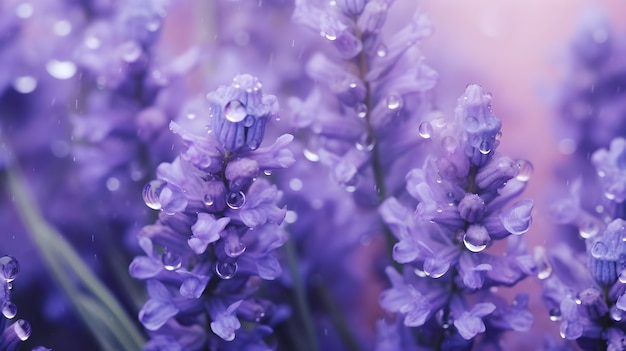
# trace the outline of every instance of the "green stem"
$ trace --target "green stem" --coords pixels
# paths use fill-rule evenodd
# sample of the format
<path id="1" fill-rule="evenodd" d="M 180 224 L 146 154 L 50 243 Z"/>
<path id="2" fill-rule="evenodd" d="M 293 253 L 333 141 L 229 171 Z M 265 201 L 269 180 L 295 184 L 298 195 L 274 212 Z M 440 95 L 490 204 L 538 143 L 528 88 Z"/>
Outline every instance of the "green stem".
<path id="1" fill-rule="evenodd" d="M 316 290 L 331 318 L 339 334 L 346 346 L 346 350 L 355 351 L 359 351 L 360 348 L 350 329 L 346 320 L 330 293 L 323 284 L 316 284 Z"/>
<path id="2" fill-rule="evenodd" d="M 133 321 L 125 312 L 113 295 L 106 287 L 89 269 L 74 249 L 66 242 L 61 234 L 46 222 L 28 192 L 27 187 L 17 169 L 9 168 L 6 173 L 8 190 L 13 196 L 15 207 L 22 221 L 31 235 L 54 279 L 66 294 L 80 316 L 96 338 L 105 349 L 111 349 L 111 345 L 118 345 L 112 349 L 122 350 L 140 350 L 145 342 L 142 334 L 138 329 Z M 100 336 L 105 331 L 111 334 L 117 340 L 104 339 Z M 94 313 L 96 307 L 84 305 L 87 298 L 93 306 L 97 302 L 98 314 Z M 71 274 L 75 275 L 82 286 L 77 286 Z"/>
<path id="3" fill-rule="evenodd" d="M 306 335 L 309 340 L 308 345 L 312 351 L 317 351 L 318 349 L 317 340 L 314 327 L 313 318 L 310 312 L 311 309 L 308 303 L 308 299 L 304 283 L 302 280 L 298 266 L 299 259 L 295 245 L 292 239 L 289 239 L 284 245 L 286 253 L 288 264 L 293 281 L 295 298 L 298 311 L 305 329 Z"/>

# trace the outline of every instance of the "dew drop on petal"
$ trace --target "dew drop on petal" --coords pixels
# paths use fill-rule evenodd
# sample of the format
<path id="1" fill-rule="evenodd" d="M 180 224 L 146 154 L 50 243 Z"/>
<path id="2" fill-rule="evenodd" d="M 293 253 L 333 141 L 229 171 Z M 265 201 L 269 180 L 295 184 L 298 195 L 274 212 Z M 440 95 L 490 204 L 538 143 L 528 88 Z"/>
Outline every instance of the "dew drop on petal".
<path id="1" fill-rule="evenodd" d="M 591 255 L 595 258 L 599 259 L 605 257 L 609 250 L 608 246 L 603 242 L 599 241 L 593 244 L 591 251 Z"/>
<path id="2" fill-rule="evenodd" d="M 475 244 L 470 241 L 467 235 L 464 235 L 463 240 L 463 242 L 465 246 L 469 251 L 474 252 L 480 252 L 484 250 L 487 246 L 486 244 Z"/>
<path id="3" fill-rule="evenodd" d="M 551 309 L 549 312 L 549 317 L 551 321 L 560 321 L 562 318 L 561 312 L 559 308 L 558 307 Z"/>
<path id="4" fill-rule="evenodd" d="M 618 279 L 622 284 L 626 284 L 626 269 L 625 269 L 621 271 L 619 276 Z"/>
<path id="5" fill-rule="evenodd" d="M 161 259 L 165 269 L 169 271 L 173 271 L 178 269 L 181 268 L 182 264 L 182 257 L 179 255 L 173 252 L 166 249 L 163 254 Z"/>
<path id="6" fill-rule="evenodd" d="M 142 48 L 137 42 L 133 41 L 129 41 L 121 45 L 123 46 L 121 47 L 122 55 L 122 60 L 129 63 L 136 62 L 141 56 L 142 52 Z"/>
<path id="7" fill-rule="evenodd" d="M 19 319 L 21 320 L 16 321 L 14 325 L 11 326 L 14 328 L 15 333 L 21 341 L 25 341 L 30 337 L 32 329 L 31 330 L 31 326 L 27 321 Z"/>
<path id="8" fill-rule="evenodd" d="M 517 180 L 523 182 L 527 182 L 530 178 L 533 172 L 533 167 L 531 163 L 529 161 L 525 160 L 520 160 L 517 162 L 518 172 L 518 173 L 516 177 Z"/>
<path id="9" fill-rule="evenodd" d="M 425 121 L 420 124 L 418 128 L 418 132 L 421 137 L 425 139 L 428 139 L 432 137 L 433 132 L 433 128 L 431 124 L 427 121 Z"/>
<path id="10" fill-rule="evenodd" d="M 229 257 L 233 257 L 234 258 L 239 256 L 243 254 L 246 250 L 246 245 L 241 241 L 238 238 L 232 242 L 226 244 L 225 247 L 225 252 Z"/>
<path id="11" fill-rule="evenodd" d="M 247 115 L 244 119 L 242 124 L 243 124 L 244 127 L 250 127 L 254 125 L 255 120 L 254 116 L 250 115 Z"/>
<path id="12" fill-rule="evenodd" d="M 236 210 L 236 209 L 240 209 L 245 203 L 245 194 L 241 191 L 237 191 L 239 192 L 230 192 L 226 197 L 226 202 L 229 208 Z"/>
<path id="13" fill-rule="evenodd" d="M 612 320 L 619 322 L 623 319 L 623 312 L 615 306 L 612 306 L 609 313 Z"/>
<path id="14" fill-rule="evenodd" d="M 394 93 L 389 95 L 386 98 L 386 102 L 387 108 L 391 110 L 395 110 L 397 109 L 401 106 L 402 102 L 402 97 Z"/>
<path id="15" fill-rule="evenodd" d="M 247 113 L 245 106 L 241 102 L 237 100 L 233 100 L 228 102 L 224 108 L 225 118 L 231 122 L 237 123 L 242 121 L 246 117 Z"/>
<path id="16" fill-rule="evenodd" d="M 162 206 L 159 199 L 159 196 L 161 192 L 165 187 L 167 183 L 163 181 L 159 180 L 153 180 L 145 185 L 142 193 L 143 199 L 146 205 L 150 208 L 156 210 L 161 210 Z"/>
<path id="17" fill-rule="evenodd" d="M 364 151 L 368 152 L 373 150 L 375 145 L 375 141 L 373 137 L 370 133 L 366 132 L 364 132 L 359 138 L 356 143 L 355 145 L 357 149 L 357 150 Z"/>
<path id="18" fill-rule="evenodd" d="M 588 239 L 594 237 L 598 234 L 600 230 L 600 226 L 596 219 L 591 217 L 587 218 L 583 218 L 579 224 L 578 224 L 580 236 L 584 239 Z"/>
<path id="19" fill-rule="evenodd" d="M 10 319 L 14 318 L 16 316 L 17 312 L 17 306 L 9 300 L 5 300 L 2 304 L 2 314 L 5 318 Z"/>
<path id="20" fill-rule="evenodd" d="M 552 267 L 548 260 L 545 252 L 545 248 L 539 246 L 534 249 L 534 258 L 536 266 L 536 274 L 538 279 L 544 280 L 550 277 L 552 273 Z"/>
<path id="21" fill-rule="evenodd" d="M 492 150 L 491 148 L 491 144 L 487 141 L 482 141 L 479 146 L 479 152 L 484 155 L 485 155 L 489 154 Z"/>
<path id="22" fill-rule="evenodd" d="M 214 203 L 214 199 L 211 195 L 207 194 L 203 197 L 203 203 L 207 206 L 212 206 Z"/>
<path id="23" fill-rule="evenodd" d="M 272 171 L 270 170 L 265 170 L 263 171 L 264 175 L 269 176 L 273 175 L 272 174 Z"/>
<path id="24" fill-rule="evenodd" d="M 355 108 L 357 116 L 360 118 L 365 118 L 367 115 L 368 110 L 366 105 L 363 103 L 358 103 Z"/>
<path id="25" fill-rule="evenodd" d="M 379 44 L 376 50 L 376 55 L 381 58 L 385 57 L 387 54 L 387 48 L 385 44 L 381 43 L 382 44 Z"/>
<path id="26" fill-rule="evenodd" d="M 19 273 L 20 269 L 19 262 L 14 258 L 10 256 L 2 256 L 0 259 L 0 273 L 2 274 L 2 278 L 8 283 L 12 282 L 16 278 Z"/>
<path id="27" fill-rule="evenodd" d="M 215 266 L 215 271 L 220 278 L 227 280 L 233 278 L 237 271 L 237 263 L 235 262 L 217 262 Z"/>
<path id="28" fill-rule="evenodd" d="M 319 162 L 320 158 L 320 156 L 315 152 L 307 148 L 306 147 L 303 151 L 303 155 L 304 155 L 306 159 L 312 162 Z"/>

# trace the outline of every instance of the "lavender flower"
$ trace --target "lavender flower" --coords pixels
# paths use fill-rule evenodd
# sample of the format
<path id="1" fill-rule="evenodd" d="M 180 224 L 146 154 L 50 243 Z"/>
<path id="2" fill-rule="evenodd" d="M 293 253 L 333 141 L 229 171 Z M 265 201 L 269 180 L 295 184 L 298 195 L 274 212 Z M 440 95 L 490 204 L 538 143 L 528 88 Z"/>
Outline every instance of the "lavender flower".
<path id="1" fill-rule="evenodd" d="M 270 301 L 255 296 L 262 280 L 273 280 L 281 274 L 281 266 L 272 253 L 286 241 L 286 234 L 280 226 L 287 210 L 277 206 L 282 192 L 261 177 L 264 172 L 289 166 L 294 161 L 286 147 L 292 137 L 288 135 L 281 136 L 274 145 L 261 147 L 265 124 L 279 111 L 275 96 L 261 94 L 261 82 L 249 75 L 239 75 L 234 78 L 233 83 L 209 94 L 210 130 L 198 129 L 172 122 L 171 129 L 185 141 L 187 148 L 172 163 L 162 163 L 157 170 L 157 179 L 147 184 L 144 190 L 144 200 L 149 207 L 162 210 L 156 223 L 143 228 L 137 237 L 146 256 L 137 256 L 128 269 L 133 277 L 147 281 L 149 299 L 139 313 L 139 318 L 152 337 L 144 349 L 151 350 L 172 347 L 188 350 L 215 349 L 249 350 L 267 347 L 262 338 L 272 331 L 266 324 L 272 317 L 273 310 Z M 242 328 L 243 321 L 251 327 Z"/>
<path id="2" fill-rule="evenodd" d="M 480 341 L 484 347 L 505 330 L 526 331 L 534 319 L 526 309 L 527 299 L 520 296 L 513 305 L 509 306 L 493 293 L 493 287 L 514 285 L 534 271 L 535 266 L 520 236 L 530 228 L 533 204 L 532 200 L 524 200 L 508 205 L 524 188 L 532 169 L 528 161 L 521 160 L 515 161 L 496 152 L 499 141 L 501 123 L 493 114 L 491 108 L 491 95 L 487 94 L 478 85 L 470 85 L 460 99 L 453 122 L 440 118 L 431 122 L 424 122 L 421 128 L 428 131 L 427 137 L 432 140 L 432 156 L 428 157 L 423 168 L 410 171 L 407 175 L 407 191 L 418 203 L 413 212 L 402 199 L 392 198 L 386 199 L 380 208 L 381 215 L 399 241 L 393 248 L 393 258 L 404 267 L 402 274 L 390 266 L 386 272 L 393 286 L 382 293 L 380 301 L 385 310 L 400 314 L 406 327 L 421 327 L 417 330 L 419 346 L 441 349 L 469 349 L 477 335 L 486 334 Z M 506 254 L 502 257 L 487 249 L 494 241 L 508 238 Z M 467 294 L 477 294 L 481 303 L 472 303 Z"/>

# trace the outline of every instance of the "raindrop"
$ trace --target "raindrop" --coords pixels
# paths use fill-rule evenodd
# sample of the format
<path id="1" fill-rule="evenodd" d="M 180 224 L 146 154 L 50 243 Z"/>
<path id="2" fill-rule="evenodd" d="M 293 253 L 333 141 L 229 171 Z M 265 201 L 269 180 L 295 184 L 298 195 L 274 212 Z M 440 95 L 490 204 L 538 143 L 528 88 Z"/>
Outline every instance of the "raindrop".
<path id="1" fill-rule="evenodd" d="M 373 150 L 375 145 L 375 141 L 373 136 L 369 133 L 368 132 L 364 132 L 359 138 L 357 141 L 355 147 L 356 145 L 357 150 L 364 151 L 368 152 Z"/>
<path id="2" fill-rule="evenodd" d="M 247 114 L 245 106 L 241 102 L 237 100 L 232 100 L 225 105 L 224 111 L 226 119 L 230 121 L 235 123 L 240 122 L 245 118 Z"/>
<path id="3" fill-rule="evenodd" d="M 358 103 L 360 104 L 357 104 L 355 109 L 356 109 L 357 116 L 360 118 L 365 118 L 367 115 L 368 110 L 366 105 L 362 103 Z"/>
<path id="4" fill-rule="evenodd" d="M 245 194 L 241 191 L 237 192 L 231 192 L 227 195 L 226 200 L 227 205 L 232 209 L 237 210 L 235 209 L 240 209 L 245 203 Z"/>
<path id="5" fill-rule="evenodd" d="M 31 330 L 32 332 L 31 326 L 27 321 L 23 320 L 19 319 L 21 320 L 16 321 L 14 325 L 13 326 L 15 334 L 16 334 L 21 341 L 26 341 L 29 337 L 31 334 Z"/>
<path id="6" fill-rule="evenodd" d="M 173 252 L 166 249 L 163 254 L 161 259 L 165 269 L 169 271 L 173 271 L 178 269 L 181 268 L 182 264 L 182 257 Z"/>
<path id="7" fill-rule="evenodd" d="M 208 194 L 206 194 L 203 198 L 203 203 L 207 206 L 212 206 L 214 204 L 214 200 L 212 196 Z"/>
<path id="8" fill-rule="evenodd" d="M 27 94 L 33 92 L 37 86 L 37 81 L 34 77 L 30 76 L 20 76 L 22 77 L 17 77 L 13 82 L 13 86 L 16 91 L 23 94 Z"/>
<path id="9" fill-rule="evenodd" d="M 527 182 L 530 178 L 531 175 L 533 171 L 533 167 L 532 165 L 529 161 L 523 160 L 519 160 L 517 163 L 518 170 L 518 174 L 516 177 L 517 180 L 523 182 Z"/>
<path id="10" fill-rule="evenodd" d="M 332 29 L 331 29 L 327 31 L 322 31 L 320 32 L 321 36 L 327 39 L 328 40 L 333 41 L 337 39 L 337 33 Z"/>
<path id="11" fill-rule="evenodd" d="M 77 70 L 77 66 L 71 61 L 67 61 L 51 60 L 46 65 L 46 69 L 49 74 L 53 77 L 60 80 L 66 80 L 72 78 L 76 74 Z"/>
<path id="12" fill-rule="evenodd" d="M 545 252 L 545 248 L 539 246 L 534 249 L 534 258 L 536 266 L 537 272 L 536 274 L 538 279 L 544 280 L 550 277 L 552 272 L 552 268 L 549 262 Z"/>
<path id="13" fill-rule="evenodd" d="M 588 239 L 596 236 L 599 232 L 600 231 L 600 227 L 596 220 L 592 218 L 586 218 L 582 220 L 582 223 L 579 223 L 579 232 L 580 236 L 584 239 Z"/>
<path id="14" fill-rule="evenodd" d="M 253 126 L 254 122 L 255 122 L 255 118 L 251 115 L 248 115 L 244 118 L 243 122 L 243 126 L 245 127 L 249 127 Z"/>
<path id="15" fill-rule="evenodd" d="M 562 318 L 561 312 L 559 308 L 557 307 L 558 308 L 554 308 L 549 311 L 549 317 L 551 321 L 560 321 Z"/>
<path id="16" fill-rule="evenodd" d="M 479 152 L 484 155 L 485 155 L 489 154 L 492 150 L 491 149 L 491 144 L 487 141 L 482 141 L 479 146 Z"/>
<path id="17" fill-rule="evenodd" d="M 15 317 L 17 313 L 17 306 L 9 300 L 5 300 L 2 304 L 2 315 L 8 319 L 11 319 Z"/>
<path id="18" fill-rule="evenodd" d="M 397 109 L 401 106 L 402 102 L 402 97 L 394 93 L 387 96 L 386 100 L 386 104 L 389 110 L 395 110 Z"/>
<path id="19" fill-rule="evenodd" d="M 446 272 L 446 270 L 442 270 L 442 269 L 435 271 L 431 271 L 424 267 L 424 274 L 432 278 L 437 279 L 443 276 Z"/>
<path id="20" fill-rule="evenodd" d="M 469 251 L 474 252 L 480 252 L 484 250 L 487 246 L 486 244 L 475 244 L 470 241 L 467 235 L 464 235 L 463 240 L 463 242 L 465 246 Z"/>
<path id="21" fill-rule="evenodd" d="M 236 273 L 238 267 L 236 262 L 217 262 L 215 266 L 215 270 L 218 276 L 223 279 L 227 280 L 233 278 Z"/>
<path id="22" fill-rule="evenodd" d="M 10 256 L 2 256 L 0 259 L 0 271 L 3 275 L 3 279 L 8 283 L 12 282 L 18 274 L 20 270 L 19 262 L 14 258 Z"/>
<path id="23" fill-rule="evenodd" d="M 317 162 L 320 160 L 320 156 L 318 154 L 311 150 L 307 148 L 306 147 L 303 151 L 303 155 L 304 155 L 306 159 L 312 162 Z"/>
<path id="24" fill-rule="evenodd" d="M 159 199 L 159 196 L 161 192 L 165 187 L 167 183 L 163 181 L 159 180 L 153 180 L 145 185 L 142 193 L 143 199 L 146 205 L 150 208 L 156 210 L 161 210 L 162 206 Z"/>
<path id="25" fill-rule="evenodd" d="M 427 121 L 425 121 L 420 124 L 418 128 L 418 132 L 421 137 L 425 139 L 428 139 L 432 137 L 433 132 L 433 128 L 431 124 Z"/>
<path id="26" fill-rule="evenodd" d="M 124 43 L 121 49 L 122 49 L 122 60 L 126 62 L 131 63 L 136 61 L 140 58 L 142 53 L 142 49 L 140 45 L 134 41 L 129 41 L 125 43 Z"/>
<path id="27" fill-rule="evenodd" d="M 623 270 L 622 270 L 618 278 L 618 279 L 621 283 L 626 284 L 626 269 L 625 269 Z"/>
<path id="28" fill-rule="evenodd" d="M 608 246 L 604 243 L 600 241 L 599 241 L 593 244 L 591 251 L 592 256 L 595 258 L 599 259 L 605 257 L 609 250 Z"/>
<path id="29" fill-rule="evenodd" d="M 264 170 L 263 172 L 266 176 L 270 176 L 272 175 L 272 171 L 270 170 Z"/>
<path id="30" fill-rule="evenodd" d="M 422 270 L 418 268 L 415 268 L 414 270 L 414 274 L 419 277 L 422 278 L 428 277 L 427 276 L 427 274 Z"/>
<path id="31" fill-rule="evenodd" d="M 620 310 L 615 306 L 612 306 L 610 310 L 610 316 L 613 320 L 618 322 L 622 320 L 623 318 L 623 312 Z"/>
<path id="32" fill-rule="evenodd" d="M 385 57 L 387 54 L 387 47 L 382 43 L 380 44 L 379 44 L 376 50 L 376 55 L 381 58 Z"/>
<path id="33" fill-rule="evenodd" d="M 243 254 L 246 250 L 246 246 L 243 242 L 238 239 L 240 238 L 236 238 L 230 242 L 226 243 L 225 248 L 225 253 L 230 257 L 236 258 L 237 257 Z"/>

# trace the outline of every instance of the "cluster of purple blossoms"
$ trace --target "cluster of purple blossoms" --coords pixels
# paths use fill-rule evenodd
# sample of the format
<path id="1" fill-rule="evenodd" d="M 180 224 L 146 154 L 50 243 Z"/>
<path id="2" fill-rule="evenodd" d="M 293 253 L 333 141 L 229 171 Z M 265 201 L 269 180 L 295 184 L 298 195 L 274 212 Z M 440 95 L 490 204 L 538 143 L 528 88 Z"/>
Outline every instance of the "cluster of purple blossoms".
<path id="1" fill-rule="evenodd" d="M 565 179 L 569 187 L 568 193 L 552 204 L 552 217 L 559 226 L 555 233 L 560 242 L 552 238 L 553 245 L 543 263 L 546 273 L 543 282 L 543 298 L 552 320 L 559 323 L 561 337 L 567 342 L 574 342 L 583 350 L 623 350 L 626 346 L 625 340 L 626 327 L 623 322 L 626 315 L 626 218 L 624 203 L 626 196 L 626 140 L 622 137 L 624 128 L 623 114 L 624 108 L 620 98 L 626 85 L 623 66 L 615 57 L 615 51 L 623 50 L 613 36 L 606 19 L 600 12 L 592 11 L 583 18 L 581 29 L 573 43 L 574 60 L 573 73 L 562 97 L 561 115 L 568 127 L 562 130 L 574 132 L 560 142 L 561 152 L 574 155 L 560 169 L 560 176 Z"/>
<path id="2" fill-rule="evenodd" d="M 526 186 L 532 167 L 528 161 L 512 159 L 495 152 L 499 143 L 501 123 L 491 112 L 491 96 L 476 85 L 470 85 L 460 99 L 453 121 L 440 117 L 433 121 L 421 123 L 420 130 L 422 137 L 430 140 L 432 152 L 422 168 L 411 170 L 406 177 L 406 189 L 409 196 L 387 198 L 380 208 L 381 215 L 399 241 L 393 248 L 393 259 L 402 265 L 401 273 L 389 266 L 386 271 L 393 287 L 383 292 L 380 301 L 385 310 L 399 314 L 404 326 L 414 328 L 416 349 L 434 349 L 455 350 L 498 345 L 500 335 L 506 330 L 527 331 L 530 327 L 534 318 L 527 308 L 528 294 L 519 294 L 510 305 L 495 293 L 499 286 L 512 286 L 537 270 L 534 261 L 520 235 L 528 232 L 534 203 L 529 199 L 509 204 Z M 381 324 L 381 339 L 378 350 L 394 350 L 403 339 L 393 342 L 384 339 L 386 335 L 401 335 L 399 330 L 392 334 L 388 325 Z M 400 349 L 410 349 L 412 342 L 408 338 Z M 506 246 L 495 246 L 495 241 L 507 239 Z"/>
<path id="3" fill-rule="evenodd" d="M 271 333 L 271 324 L 281 318 L 280 309 L 274 309 L 272 302 L 257 295 L 262 280 L 272 280 L 281 275 L 281 265 L 273 253 L 288 239 L 281 225 L 287 210 L 278 206 L 282 193 L 264 178 L 264 173 L 290 166 L 294 161 L 291 152 L 285 148 L 294 137 L 287 134 L 279 137 L 272 145 L 261 147 L 266 125 L 279 112 L 275 96 L 262 94 L 260 81 L 251 75 L 237 75 L 230 86 L 221 87 L 208 95 L 207 119 L 199 116 L 187 125 L 171 122 L 170 129 L 184 140 L 187 148 L 170 163 L 162 163 L 157 169 L 157 179 L 147 184 L 144 190 L 144 200 L 149 207 L 161 211 L 155 224 L 144 227 L 138 235 L 139 243 L 146 255 L 135 258 L 129 269 L 131 276 L 147 281 L 149 298 L 139 313 L 139 318 L 152 337 L 145 350 L 255 350 L 268 348 L 263 338 Z"/>

